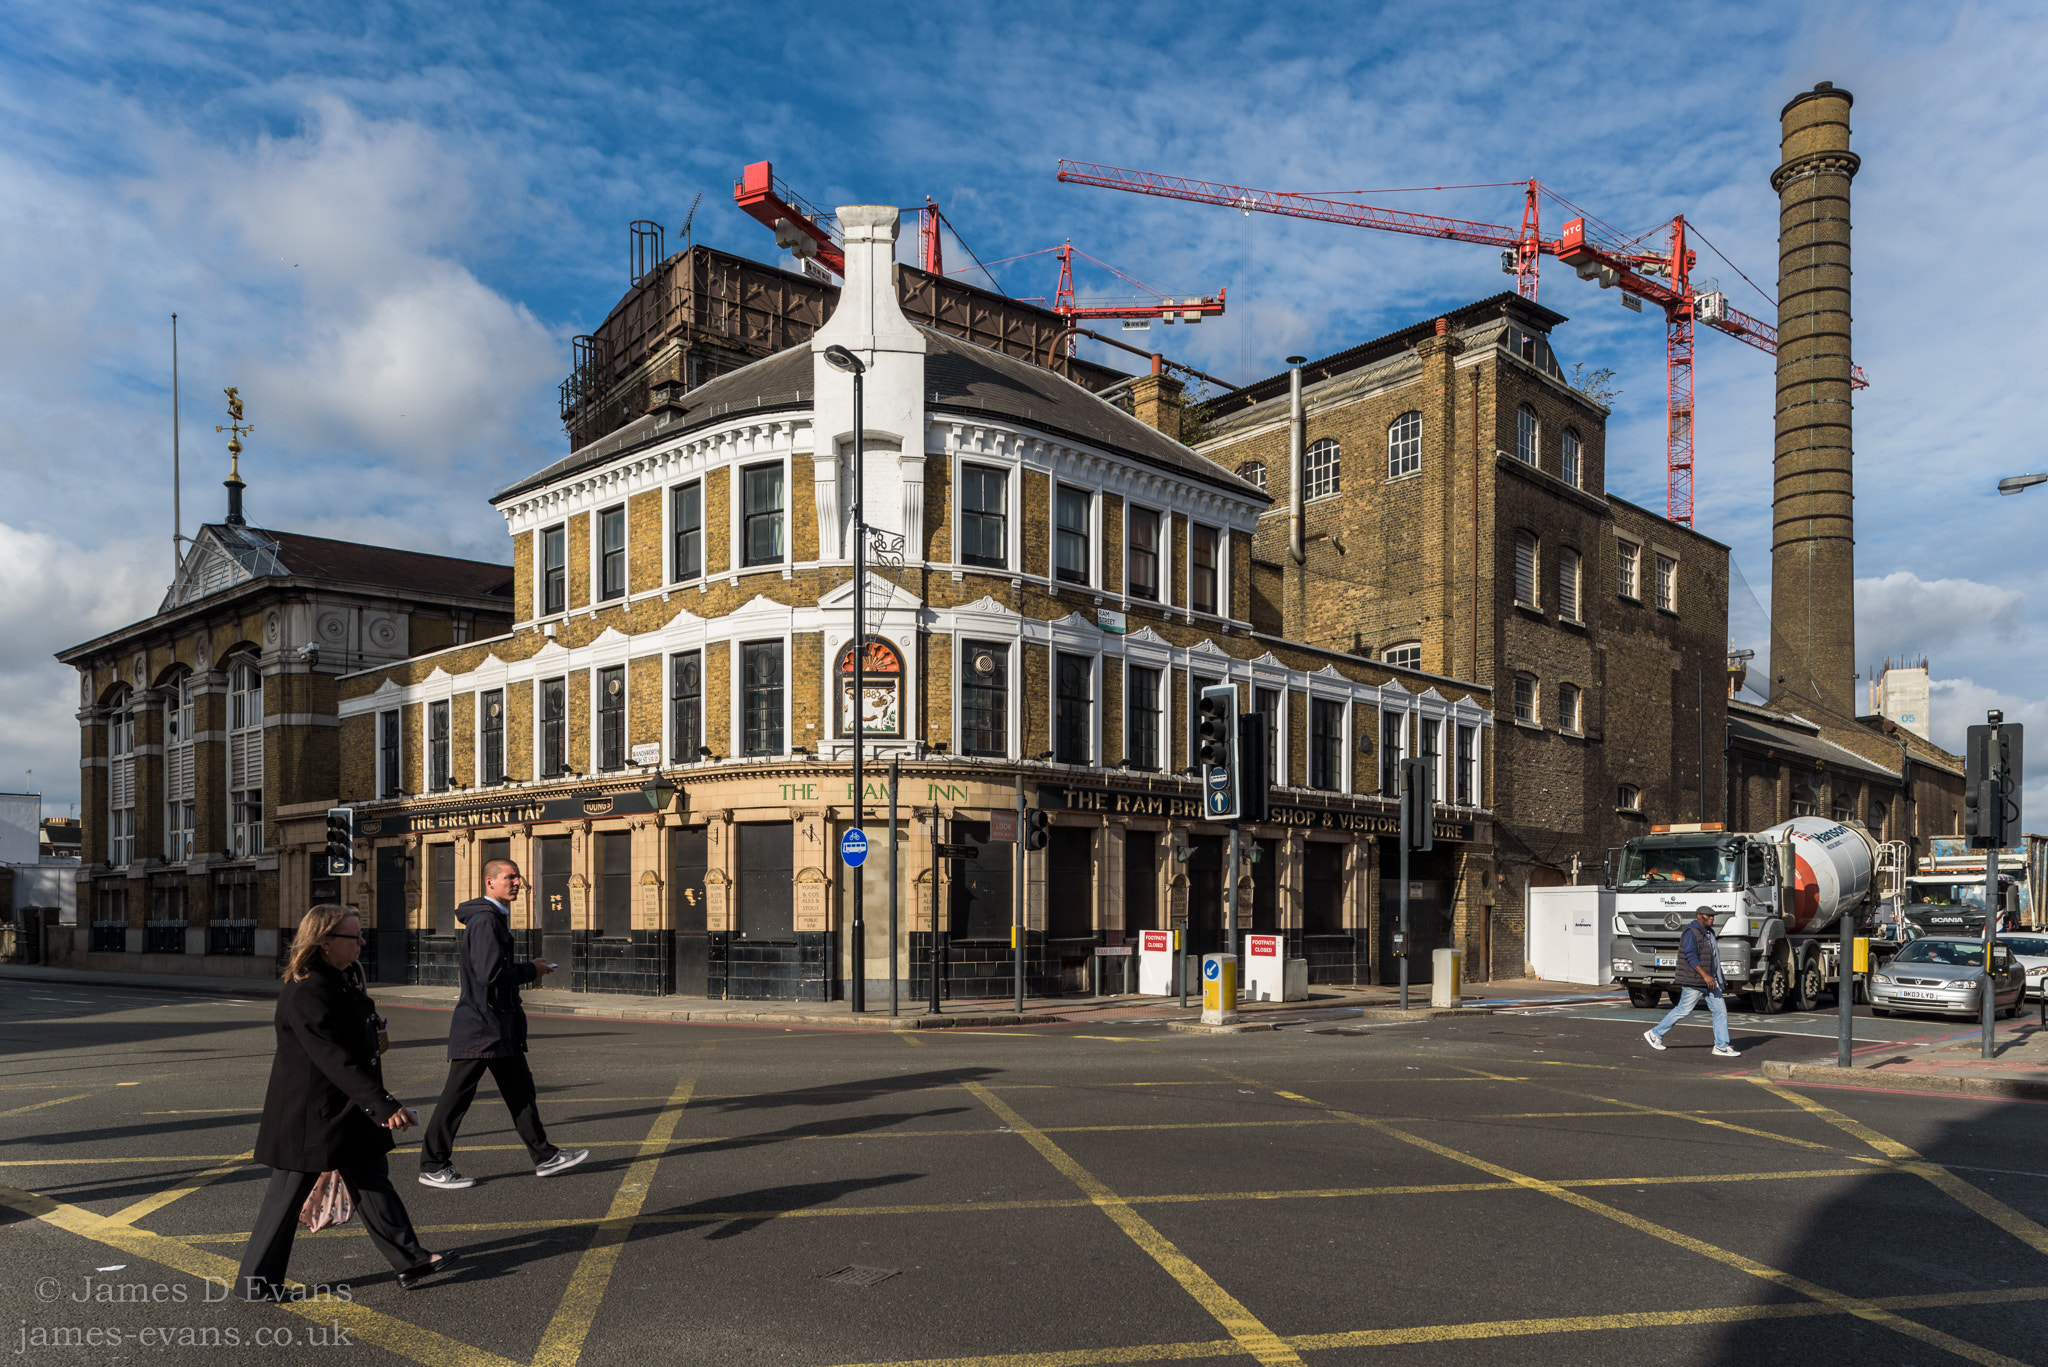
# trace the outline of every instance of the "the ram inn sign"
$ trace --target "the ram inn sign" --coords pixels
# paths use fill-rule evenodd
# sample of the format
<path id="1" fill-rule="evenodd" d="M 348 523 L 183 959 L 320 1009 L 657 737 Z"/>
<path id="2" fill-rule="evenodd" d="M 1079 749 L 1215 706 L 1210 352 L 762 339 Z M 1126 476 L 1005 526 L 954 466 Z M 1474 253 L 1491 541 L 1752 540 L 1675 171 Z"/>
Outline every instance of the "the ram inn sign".
<path id="1" fill-rule="evenodd" d="M 1198 821 L 1203 819 L 1202 803 L 1198 794 L 1040 783 L 1037 792 L 1038 805 L 1045 810 L 1094 812 L 1117 816 L 1156 817 L 1172 820 Z M 1398 812 L 1279 803 L 1270 803 L 1268 823 L 1308 831 L 1334 831 L 1364 837 L 1396 837 L 1399 833 Z M 1470 844 L 1481 839 L 1475 823 L 1440 819 L 1434 823 L 1434 840 Z"/>

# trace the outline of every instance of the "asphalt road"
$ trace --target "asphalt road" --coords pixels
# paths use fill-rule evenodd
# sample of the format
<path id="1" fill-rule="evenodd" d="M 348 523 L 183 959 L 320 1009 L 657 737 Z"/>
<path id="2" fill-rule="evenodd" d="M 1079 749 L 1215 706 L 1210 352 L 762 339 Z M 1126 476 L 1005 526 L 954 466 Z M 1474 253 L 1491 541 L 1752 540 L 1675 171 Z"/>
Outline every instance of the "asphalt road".
<path id="1" fill-rule="evenodd" d="M 415 1186 L 416 1143 L 393 1155 L 404 1196 L 429 1246 L 460 1251 L 463 1269 L 418 1291 L 401 1291 L 356 1224 L 298 1242 L 292 1276 L 348 1295 L 275 1308 L 208 1302 L 236 1261 L 268 1173 L 248 1161 L 271 1049 L 270 1001 L 8 982 L 0 994 L 0 1290 L 7 1350 L 26 1361 L 387 1364 L 972 1364 L 1002 1367 L 1209 1361 L 1406 1364 L 2048 1362 L 2048 1107 L 1983 1099 L 1766 1085 L 1750 1076 L 1757 1060 L 1828 1054 L 1832 1017 L 1772 1017 L 1735 1031 L 1743 1061 L 1712 1059 L 1703 1012 L 1656 1055 L 1639 1038 L 1655 1013 L 1575 1005 L 1385 1027 L 1314 1013 L 1278 1032 L 1215 1038 L 1126 1023 L 912 1034 L 537 1018 L 533 1057 L 553 1138 L 594 1152 L 574 1173 L 536 1181 L 493 1093 L 479 1097 L 456 1158 L 480 1185 L 450 1193 Z M 393 1009 L 393 1090 L 425 1108 L 443 1077 L 445 1012 Z M 1870 1039 L 1950 1032 L 1968 1023 L 1863 1019 Z"/>

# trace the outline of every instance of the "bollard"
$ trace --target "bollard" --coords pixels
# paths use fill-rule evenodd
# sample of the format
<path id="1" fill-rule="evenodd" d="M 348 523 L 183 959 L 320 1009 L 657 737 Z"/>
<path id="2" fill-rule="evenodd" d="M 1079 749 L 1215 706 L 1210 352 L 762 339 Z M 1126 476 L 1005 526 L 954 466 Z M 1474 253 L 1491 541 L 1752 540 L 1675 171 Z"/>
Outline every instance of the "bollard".
<path id="1" fill-rule="evenodd" d="M 1462 994 L 1462 950 L 1452 948 L 1434 950 L 1433 955 L 1433 980 L 1431 986 L 1431 1007 L 1455 1007 L 1460 1005 Z"/>
<path id="2" fill-rule="evenodd" d="M 1201 1023 L 1209 1025 L 1235 1024 L 1238 1020 L 1237 983 L 1238 957 L 1230 954 L 1212 954 L 1204 956 L 1202 963 L 1202 1004 Z"/>

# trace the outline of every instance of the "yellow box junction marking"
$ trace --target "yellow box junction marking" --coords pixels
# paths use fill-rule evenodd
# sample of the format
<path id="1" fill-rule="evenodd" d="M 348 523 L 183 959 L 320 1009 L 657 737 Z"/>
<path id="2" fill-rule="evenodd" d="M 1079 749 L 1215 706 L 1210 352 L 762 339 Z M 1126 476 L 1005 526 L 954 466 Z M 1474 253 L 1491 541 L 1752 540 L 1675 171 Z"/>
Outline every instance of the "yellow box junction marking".
<path id="1" fill-rule="evenodd" d="M 1866 1299 L 1844 1294 L 1578 1193 L 1558 1183 L 1530 1176 L 1407 1132 L 1386 1123 L 1351 1113 L 1296 1093 L 1274 1089 L 1272 1094 L 1346 1117 L 1364 1127 L 1531 1190 L 1547 1194 L 1583 1210 L 1740 1271 L 1794 1291 L 1834 1309 L 1883 1326 L 1988 1367 L 2022 1367 L 2016 1360 L 1889 1312 Z"/>
<path id="2" fill-rule="evenodd" d="M 1243 1305 L 1132 1208 L 1131 1204 L 1096 1178 L 1048 1137 L 987 1089 L 970 1080 L 963 1085 L 1073 1183 L 1129 1237 L 1183 1287 L 1230 1335 L 1237 1346 L 1263 1364 L 1300 1364 L 1302 1359 Z"/>
<path id="3" fill-rule="evenodd" d="M 2040 1253 L 2048 1255 L 2048 1230 L 1941 1166 L 1927 1161 L 1916 1151 L 1881 1134 L 1867 1126 L 1812 1099 L 1762 1079 L 1750 1079 L 1758 1085 L 1793 1102 L 1802 1109 L 1822 1119 L 1871 1146 L 1895 1162 L 1897 1167 L 1920 1177 Z"/>
<path id="4" fill-rule="evenodd" d="M 565 1293 L 547 1327 L 533 1359 L 533 1367 L 574 1367 L 620 1255 L 650 1190 L 659 1163 L 669 1148 L 678 1122 L 694 1091 L 695 1076 L 687 1074 L 678 1084 L 640 1146 L 639 1156 L 627 1169 L 605 1217 L 598 1223 L 589 1245 L 578 1261 Z"/>
<path id="5" fill-rule="evenodd" d="M 0 1202 L 67 1232 L 194 1276 L 232 1284 L 239 1270 L 235 1260 L 191 1247 L 181 1240 L 155 1234 L 31 1192 L 0 1185 Z M 278 1303 L 275 1308 L 323 1324 L 334 1321 L 353 1338 L 372 1343 L 428 1367 L 523 1367 L 513 1361 L 370 1309 L 359 1302 L 307 1301 Z"/>

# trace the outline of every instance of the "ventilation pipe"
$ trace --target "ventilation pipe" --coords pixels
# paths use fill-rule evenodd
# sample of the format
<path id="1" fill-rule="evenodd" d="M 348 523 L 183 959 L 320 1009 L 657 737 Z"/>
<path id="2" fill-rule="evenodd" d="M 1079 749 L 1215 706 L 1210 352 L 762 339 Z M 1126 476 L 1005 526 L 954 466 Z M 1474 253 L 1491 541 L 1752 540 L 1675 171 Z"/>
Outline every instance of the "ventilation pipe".
<path id="1" fill-rule="evenodd" d="M 1305 564 L 1304 518 L 1305 440 L 1305 412 L 1302 395 L 1302 366 L 1307 358 L 1300 356 L 1291 356 L 1286 359 L 1289 366 L 1289 478 L 1290 482 L 1289 549 L 1292 560 L 1298 565 Z"/>

